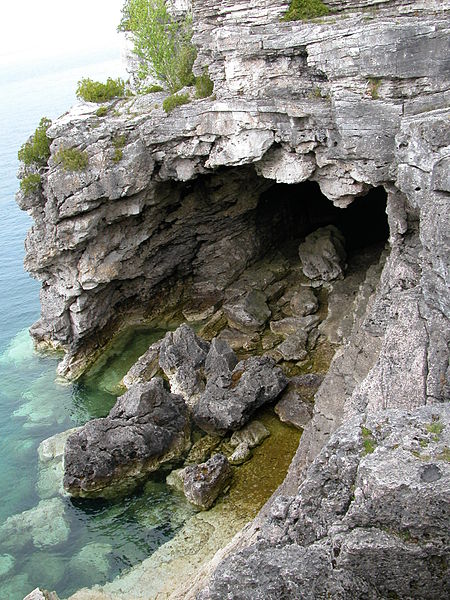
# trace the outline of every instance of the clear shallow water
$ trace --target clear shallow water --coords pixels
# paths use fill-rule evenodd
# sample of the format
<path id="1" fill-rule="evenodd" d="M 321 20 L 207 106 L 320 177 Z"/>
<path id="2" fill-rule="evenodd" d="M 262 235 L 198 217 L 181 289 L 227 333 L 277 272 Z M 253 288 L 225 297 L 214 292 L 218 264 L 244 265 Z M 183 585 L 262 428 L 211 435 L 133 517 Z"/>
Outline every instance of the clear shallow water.
<path id="1" fill-rule="evenodd" d="M 109 76 L 124 75 L 117 54 L 106 52 L 102 55 L 79 59 L 59 59 L 47 64 L 0 67 L 0 276 L 0 600 L 18 600 L 38 585 L 56 590 L 62 598 L 81 587 L 103 582 L 143 559 L 170 537 L 192 511 L 180 497 L 170 494 L 163 482 L 151 481 L 144 490 L 120 503 L 93 501 L 72 501 L 57 495 L 46 482 L 38 489 L 38 467 L 37 448 L 41 441 L 60 431 L 82 424 L 91 418 L 107 414 L 119 391 L 117 384 L 134 361 L 163 332 L 143 329 L 122 334 L 102 362 L 90 375 L 73 385 L 55 384 L 56 357 L 35 355 L 27 329 L 39 316 L 39 283 L 32 280 L 23 270 L 23 241 L 31 220 L 15 206 L 14 195 L 17 188 L 17 150 L 37 125 L 42 116 L 55 118 L 75 102 L 76 83 L 83 75 L 102 80 Z M 50 546 L 24 538 L 19 528 L 9 527 L 7 539 L 1 535 L 5 522 L 11 524 L 11 516 L 35 508 L 43 498 L 59 497 L 63 503 L 66 526 L 70 528 L 68 540 Z"/>

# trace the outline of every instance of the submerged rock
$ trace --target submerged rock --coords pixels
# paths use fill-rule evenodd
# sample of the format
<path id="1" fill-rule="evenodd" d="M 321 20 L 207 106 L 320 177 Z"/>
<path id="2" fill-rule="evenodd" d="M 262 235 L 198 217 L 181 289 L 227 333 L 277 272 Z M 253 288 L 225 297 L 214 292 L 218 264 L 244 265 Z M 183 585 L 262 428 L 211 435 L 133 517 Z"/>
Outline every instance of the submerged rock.
<path id="1" fill-rule="evenodd" d="M 221 436 L 207 434 L 195 442 L 192 446 L 185 460 L 185 465 L 196 464 L 203 462 L 210 458 L 211 453 L 215 450 L 222 440 Z"/>
<path id="2" fill-rule="evenodd" d="M 15 563 L 15 559 L 12 555 L 8 554 L 2 554 L 4 555 L 0 555 L 0 579 L 2 579 L 9 574 L 14 567 Z"/>
<path id="3" fill-rule="evenodd" d="M 208 509 L 212 506 L 219 495 L 226 487 L 229 483 L 232 477 L 232 472 L 227 458 L 222 454 L 214 454 L 207 462 L 200 464 L 186 467 L 177 475 L 183 481 L 183 491 L 189 501 L 196 506 L 204 510 Z"/>
<path id="4" fill-rule="evenodd" d="M 230 439 L 230 445 L 236 448 L 229 458 L 230 465 L 240 465 L 251 457 L 251 449 L 261 444 L 270 434 L 269 430 L 258 420 L 254 420 L 238 431 L 233 433 Z"/>
<path id="5" fill-rule="evenodd" d="M 112 547 L 109 543 L 93 542 L 86 545 L 76 554 L 70 559 L 69 568 L 71 574 L 76 576 L 78 581 L 83 582 L 96 582 L 101 579 L 105 579 L 110 569 L 109 557 L 112 552 Z"/>
<path id="6" fill-rule="evenodd" d="M 346 255 L 344 246 L 345 240 L 341 232 L 334 225 L 331 225 L 318 229 L 306 237 L 299 247 L 299 254 L 304 275 L 313 281 L 322 282 L 327 282 L 337 279 L 342 279 L 344 274 Z"/>
<path id="7" fill-rule="evenodd" d="M 223 433 L 229 430 L 236 430 L 243 426 L 253 413 L 264 404 L 276 398 L 287 384 L 287 380 L 282 371 L 270 357 L 252 357 L 238 363 L 233 371 L 226 373 L 227 377 L 220 380 L 216 378 L 208 381 L 205 391 L 193 408 L 193 419 L 198 426 L 209 433 Z"/>
<path id="8" fill-rule="evenodd" d="M 18 551 L 31 541 L 36 548 L 40 548 L 57 545 L 67 540 L 69 536 L 70 530 L 69 525 L 65 516 L 65 509 L 63 501 L 58 498 L 51 498 L 53 499 L 43 500 L 35 507 L 31 509 L 9 517 L 0 528 L 0 543 L 6 549 Z"/>
<path id="9" fill-rule="evenodd" d="M 162 464 L 181 456 L 189 445 L 190 430 L 186 406 L 182 398 L 167 391 L 161 378 L 155 378 L 150 382 L 136 385 L 119 398 L 107 417 L 90 421 L 79 431 L 69 437 L 66 444 L 64 459 L 65 463 L 64 488 L 73 496 L 92 497 L 96 496 L 109 497 L 130 490 L 149 473 L 159 468 Z"/>
<path id="10" fill-rule="evenodd" d="M 136 361 L 123 378 L 123 383 L 128 390 L 133 385 L 137 383 L 143 383 L 150 380 L 160 372 L 159 360 L 159 356 L 162 340 L 160 340 L 150 345 L 150 346 L 145 353 Z"/>

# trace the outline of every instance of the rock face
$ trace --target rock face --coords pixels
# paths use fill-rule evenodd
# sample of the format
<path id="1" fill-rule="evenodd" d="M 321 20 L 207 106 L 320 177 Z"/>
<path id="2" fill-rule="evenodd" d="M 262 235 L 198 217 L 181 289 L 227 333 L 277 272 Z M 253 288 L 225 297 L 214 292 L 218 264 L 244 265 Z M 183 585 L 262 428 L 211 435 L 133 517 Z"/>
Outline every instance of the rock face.
<path id="1" fill-rule="evenodd" d="M 232 474 L 231 468 L 226 457 L 222 454 L 214 454 L 207 462 L 200 464 L 186 467 L 178 474 L 183 483 L 183 491 L 189 501 L 196 506 L 204 510 L 209 509 L 213 504 L 221 492 L 224 490 L 231 480 Z"/>
<path id="2" fill-rule="evenodd" d="M 179 457 L 189 448 L 190 429 L 186 406 L 182 398 L 165 390 L 162 379 L 154 378 L 149 383 L 137 384 L 119 398 L 107 417 L 90 421 L 80 430 L 70 436 L 66 443 L 64 458 L 64 487 L 72 496 L 91 497 L 97 496 L 110 497 L 130 490 L 141 480 L 161 465 Z"/>
<path id="3" fill-rule="evenodd" d="M 447 472 L 446 449 L 426 433 L 436 415 L 449 429 L 439 404 L 450 397 L 449 327 L 450 249 L 448 74 L 449 10 L 441 0 L 325 0 L 334 14 L 312 22 L 282 22 L 289 0 L 236 0 L 220 3 L 205 0 L 193 2 L 194 41 L 198 49 L 195 72 L 207 68 L 215 86 L 213 98 L 197 100 L 166 115 L 149 96 L 116 101 L 113 113 L 99 120 L 92 105 L 79 105 L 54 123 L 49 133 L 53 141 L 41 192 L 18 196 L 19 205 L 30 213 L 35 223 L 27 238 L 26 268 L 43 283 L 41 319 L 31 328 L 35 341 L 67 351 L 59 372 L 74 378 L 107 339 L 122 314 L 149 314 L 160 303 L 171 306 L 174 301 L 198 312 L 224 302 L 242 315 L 232 323 L 246 322 L 239 299 L 252 290 L 266 291 L 255 279 L 230 298 L 224 292 L 257 257 L 286 238 L 276 183 L 296 185 L 314 181 L 333 204 L 343 209 L 372 188 L 383 187 L 387 196 L 389 251 L 332 309 L 323 334 L 341 346 L 315 398 L 314 410 L 284 484 L 255 523 L 234 542 L 236 554 L 210 567 L 203 580 L 187 586 L 182 599 L 198 598 L 371 598 L 402 597 L 435 598 L 449 596 L 442 580 L 442 537 L 449 534 L 442 517 Z M 195 366 L 179 381 L 198 394 L 193 414 L 207 431 L 237 428 L 247 410 L 236 398 L 236 389 L 255 407 L 261 399 L 252 386 L 257 377 L 265 390 L 284 388 L 272 365 L 253 358 L 240 378 L 241 364 L 232 366 L 217 346 L 217 367 L 210 383 L 199 381 Z M 85 171 L 68 173 L 52 158 L 62 145 L 86 149 L 90 163 Z M 337 234 L 329 233 L 320 246 L 334 245 L 333 260 L 314 271 L 318 284 L 341 273 L 343 258 Z M 314 214 L 301 213 L 299 238 L 328 223 L 316 223 Z M 122 161 L 114 164 L 112 139 L 119 133 L 127 136 Z M 177 359 L 169 356 L 175 339 L 166 341 L 168 377 L 177 378 Z M 247 349 L 253 345 L 252 333 L 229 329 L 229 339 L 246 338 Z M 300 356 L 302 339 L 291 340 L 285 355 Z M 336 317 L 349 304 L 345 323 Z M 257 527 L 263 527 L 259 542 L 253 543 Z M 206 363 L 208 348 L 198 348 Z M 259 311 L 253 328 L 266 316 Z M 182 279 L 184 290 L 178 294 L 176 283 Z M 299 335 L 299 328 L 282 335 Z M 291 212 L 284 223 L 296 221 Z"/>
<path id="4" fill-rule="evenodd" d="M 376 413 L 364 422 L 361 417 L 351 420 L 334 434 L 309 468 L 295 496 L 278 496 L 252 545 L 227 558 L 219 565 L 207 587 L 196 596 L 200 600 L 217 600 L 228 597 L 247 599 L 263 598 L 292 600 L 300 597 L 313 600 L 327 597 L 384 599 L 389 597 L 438 599 L 448 595 L 448 580 L 445 567 L 446 545 L 450 531 L 450 513 L 447 499 L 450 491 L 450 465 L 445 457 L 450 441 L 450 412 L 447 407 L 425 407 L 410 414 L 397 410 Z"/>

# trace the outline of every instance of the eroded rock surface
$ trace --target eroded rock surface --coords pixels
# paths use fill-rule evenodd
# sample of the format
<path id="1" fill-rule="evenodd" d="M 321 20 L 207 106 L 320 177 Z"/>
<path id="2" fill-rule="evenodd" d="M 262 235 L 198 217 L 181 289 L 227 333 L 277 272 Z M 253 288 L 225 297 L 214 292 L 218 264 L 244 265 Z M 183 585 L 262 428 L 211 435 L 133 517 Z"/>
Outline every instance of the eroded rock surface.
<path id="1" fill-rule="evenodd" d="M 235 430 L 241 428 L 254 412 L 264 404 L 275 399 L 281 392 L 287 384 L 287 380 L 281 369 L 275 365 L 273 359 L 266 357 L 252 357 L 238 363 L 232 371 L 225 366 L 219 377 L 209 380 L 203 393 L 193 409 L 193 419 L 198 426 L 209 433 L 224 433 L 229 430 Z"/>
<path id="2" fill-rule="evenodd" d="M 209 509 L 218 497 L 231 481 L 232 475 L 231 468 L 227 459 L 223 454 L 215 454 L 207 462 L 186 467 L 180 471 L 178 475 L 182 481 L 183 485 L 183 491 L 189 501 L 196 506 L 204 510 Z"/>
<path id="3" fill-rule="evenodd" d="M 450 441 L 450 412 L 447 406 L 422 408 L 410 414 L 396 410 L 376 413 L 365 421 L 360 417 L 350 421 L 334 434 L 307 471 L 305 479 L 294 496 L 279 496 L 252 545 L 227 558 L 219 565 L 207 587 L 196 596 L 200 600 L 217 600 L 227 597 L 251 599 L 260 598 L 277 599 L 341 597 L 383 599 L 394 596 L 436 599 L 445 597 L 449 590 L 445 564 L 447 555 L 446 542 L 450 533 L 450 509 L 447 498 L 450 491 L 450 466 L 445 457 Z"/>
<path id="4" fill-rule="evenodd" d="M 64 480 L 64 487 L 71 495 L 84 497 L 91 496 L 110 497 L 134 488 L 138 482 L 165 463 L 178 458 L 188 449 L 190 441 L 190 427 L 186 406 L 182 398 L 167 391 L 161 378 L 154 378 L 149 383 L 137 384 L 119 398 L 107 417 L 90 421 L 80 430 L 70 436 L 66 443 L 64 458 L 65 471 Z"/>

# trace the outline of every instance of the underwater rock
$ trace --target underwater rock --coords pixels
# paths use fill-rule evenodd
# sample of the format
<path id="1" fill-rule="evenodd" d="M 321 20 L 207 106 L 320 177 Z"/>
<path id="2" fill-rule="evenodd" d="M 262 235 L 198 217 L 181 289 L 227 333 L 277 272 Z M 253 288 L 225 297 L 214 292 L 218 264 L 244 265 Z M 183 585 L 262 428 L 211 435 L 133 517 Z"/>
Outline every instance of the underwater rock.
<path id="1" fill-rule="evenodd" d="M 235 449 L 233 453 L 228 457 L 228 459 L 231 465 L 240 465 L 242 464 L 251 458 L 252 454 L 251 450 L 247 443 L 241 442 Z"/>
<path id="2" fill-rule="evenodd" d="M 162 341 L 160 349 L 159 362 L 160 366 L 169 380 L 172 392 L 175 394 L 181 394 L 187 403 L 191 404 L 194 400 L 203 390 L 203 383 L 198 369 L 203 366 L 207 354 L 209 349 L 209 343 L 198 337 L 188 325 L 183 324 L 173 332 L 168 332 Z"/>
<path id="3" fill-rule="evenodd" d="M 65 464 L 64 487 L 72 496 L 91 497 L 111 497 L 132 489 L 151 472 L 156 470 L 163 464 L 180 457 L 189 447 L 190 429 L 186 406 L 182 397 L 172 394 L 165 389 L 162 378 L 154 378 L 150 382 L 136 385 L 119 398 L 107 417 L 90 421 L 79 431 L 70 436 L 66 444 L 64 459 Z"/>
<path id="4" fill-rule="evenodd" d="M 8 554 L 2 554 L 4 555 L 0 555 L 0 579 L 1 579 L 8 575 L 13 568 L 15 564 L 15 559 L 12 555 Z"/>
<path id="5" fill-rule="evenodd" d="M 209 433 L 217 433 L 221 434 L 229 430 L 236 430 L 243 426 L 257 409 L 267 402 L 275 399 L 287 384 L 287 380 L 282 371 L 270 357 L 253 357 L 239 362 L 227 378 L 208 380 L 205 391 L 193 408 L 193 420 L 202 429 Z"/>
<path id="6" fill-rule="evenodd" d="M 253 420 L 241 429 L 233 433 L 230 439 L 230 446 L 236 447 L 243 443 L 247 445 L 249 448 L 253 448 L 261 444 L 270 434 L 269 430 L 265 427 L 261 421 Z"/>
<path id="7" fill-rule="evenodd" d="M 250 332 L 261 331 L 271 315 L 271 311 L 267 305 L 267 299 L 266 294 L 258 290 L 251 290 L 234 302 L 224 304 L 222 308 L 227 318 L 229 326 L 245 333 Z"/>
<path id="8" fill-rule="evenodd" d="M 29 559 L 25 562 L 24 569 L 30 578 L 31 581 L 40 581 L 46 588 L 55 589 L 57 585 L 64 575 L 66 564 L 65 560 L 63 557 L 50 552 L 34 552 Z"/>
<path id="9" fill-rule="evenodd" d="M 41 499 L 50 498 L 57 495 L 67 495 L 64 489 L 63 483 L 64 471 L 63 460 L 65 445 L 68 438 L 74 433 L 80 430 L 82 427 L 75 427 L 57 434 L 42 441 L 38 448 L 39 465 L 38 478 L 36 485 L 37 492 Z"/>
<path id="10" fill-rule="evenodd" d="M 57 497 L 51 499 L 43 500 L 34 508 L 12 516 L 8 518 L 0 528 L 0 542 L 4 548 L 18 551 L 31 541 L 37 549 L 39 548 L 56 545 L 66 541 L 69 537 L 70 529 L 65 516 L 65 509 L 63 501 Z"/>
<path id="11" fill-rule="evenodd" d="M 330 225 L 318 229 L 306 237 L 299 247 L 299 254 L 304 275 L 310 279 L 317 282 L 327 282 L 337 279 L 342 279 L 344 275 L 346 255 L 345 248 L 345 240 L 341 232 L 334 225 Z"/>
<path id="12" fill-rule="evenodd" d="M 112 552 L 112 545 L 105 543 L 93 542 L 86 545 L 76 554 L 71 559 L 68 568 L 71 574 L 76 575 L 77 579 L 82 582 L 92 582 L 101 580 L 106 578 L 110 569 L 109 556 Z"/>
<path id="13" fill-rule="evenodd" d="M 216 454 L 207 461 L 201 464 L 186 467 L 178 474 L 183 482 L 183 491 L 189 501 L 196 506 L 204 510 L 209 509 L 231 480 L 232 472 L 227 458 L 222 454 Z"/>

